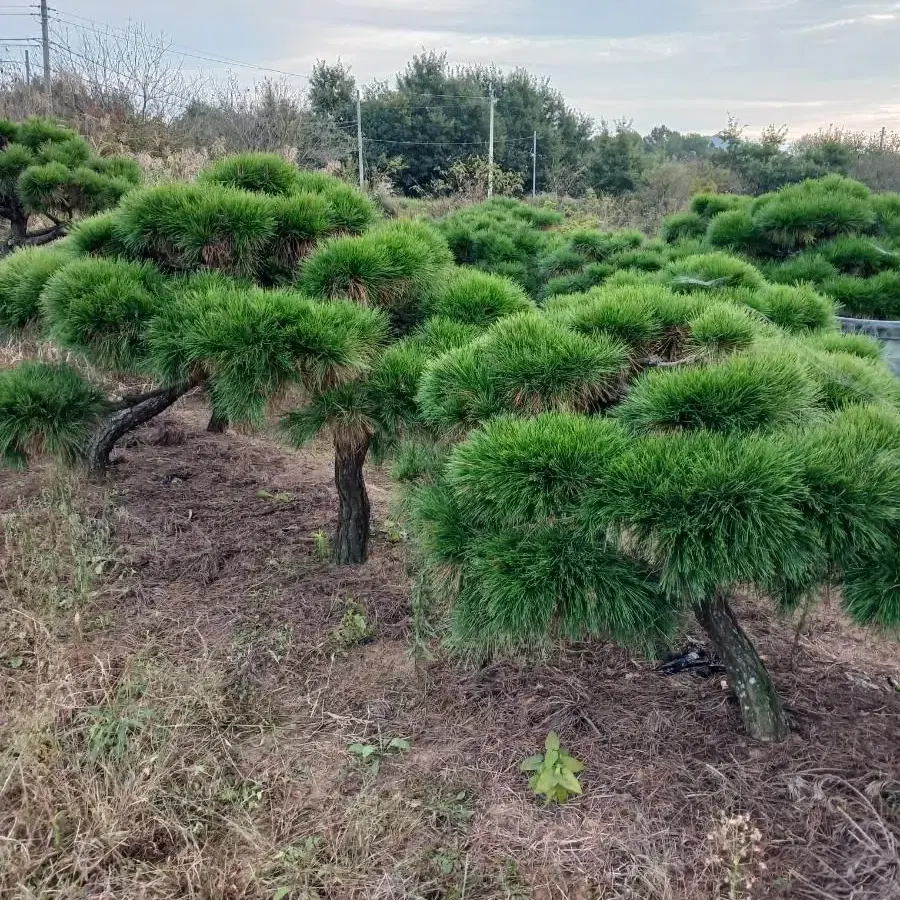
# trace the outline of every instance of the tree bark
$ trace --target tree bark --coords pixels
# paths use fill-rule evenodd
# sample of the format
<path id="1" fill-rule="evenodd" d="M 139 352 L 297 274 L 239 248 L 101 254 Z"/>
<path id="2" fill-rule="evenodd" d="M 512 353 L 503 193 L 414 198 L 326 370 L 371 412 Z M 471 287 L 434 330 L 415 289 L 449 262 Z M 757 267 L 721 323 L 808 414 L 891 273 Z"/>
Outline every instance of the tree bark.
<path id="1" fill-rule="evenodd" d="M 222 434 L 226 432 L 229 426 L 229 421 L 227 417 L 219 413 L 213 408 L 210 419 L 208 423 L 207 430 L 209 433 Z"/>
<path id="2" fill-rule="evenodd" d="M 768 672 L 749 637 L 741 627 L 725 597 L 718 592 L 715 597 L 698 606 L 695 611 L 698 621 L 711 639 L 725 667 L 729 682 L 738 699 L 745 728 L 753 739 L 771 742 L 783 741 L 788 736 L 789 728 L 783 706 Z"/>
<path id="3" fill-rule="evenodd" d="M 128 432 L 147 422 L 172 405 L 190 389 L 190 384 L 153 391 L 135 403 L 113 413 L 101 424 L 89 443 L 86 452 L 86 464 L 89 474 L 99 475 L 105 472 L 109 462 L 109 457 L 117 441 Z"/>
<path id="4" fill-rule="evenodd" d="M 363 468 L 369 445 L 369 437 L 351 436 L 336 431 L 334 435 L 335 467 L 335 482 L 339 496 L 339 517 L 332 555 L 333 562 L 343 565 L 364 563 L 367 558 L 367 547 L 370 530 L 370 504 L 367 492 Z"/>

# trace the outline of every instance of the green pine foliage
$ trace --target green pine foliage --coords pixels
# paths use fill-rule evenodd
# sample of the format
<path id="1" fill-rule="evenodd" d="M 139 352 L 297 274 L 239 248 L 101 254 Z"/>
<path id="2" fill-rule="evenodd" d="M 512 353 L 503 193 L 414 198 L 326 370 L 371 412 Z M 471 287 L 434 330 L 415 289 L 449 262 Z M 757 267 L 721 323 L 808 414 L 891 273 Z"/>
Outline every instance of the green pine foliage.
<path id="1" fill-rule="evenodd" d="M 25 247 L 0 260 L 0 329 L 20 329 L 37 319 L 40 313 L 40 296 L 47 281 L 61 268 L 72 260 L 71 252 L 61 247 L 47 248 Z"/>
<path id="2" fill-rule="evenodd" d="M 150 260 L 171 271 L 192 271 L 200 267 L 212 268 L 239 277 L 253 277 L 259 266 L 261 257 L 276 232 L 276 212 L 267 197 L 224 186 L 172 183 L 133 193 L 124 199 L 116 213 L 115 229 L 118 237 L 133 258 Z"/>
<path id="3" fill-rule="evenodd" d="M 459 267 L 451 270 L 441 279 L 425 302 L 425 312 L 430 317 L 437 316 L 470 325 L 486 327 L 500 318 L 530 309 L 532 305 L 524 290 L 510 279 L 476 270 Z"/>
<path id="4" fill-rule="evenodd" d="M 185 283 L 150 325 L 148 340 L 153 368 L 165 382 L 177 384 L 201 377 L 209 386 L 217 410 L 234 422 L 261 422 L 268 402 L 294 383 L 311 390 L 325 389 L 356 378 L 371 365 L 387 334 L 383 313 L 346 302 L 320 303 L 291 291 L 249 288 L 217 278 L 202 277 Z"/>
<path id="5" fill-rule="evenodd" d="M 555 321 L 579 333 L 588 336 L 604 334 L 624 344 L 633 350 L 639 350 L 663 337 L 664 326 L 663 321 L 651 299 L 639 290 L 622 290 L 605 295 L 602 291 L 580 296 L 570 296 L 570 301 L 564 305 L 557 302 L 553 307 Z"/>
<path id="6" fill-rule="evenodd" d="M 717 291 L 729 288 L 743 288 L 758 289 L 763 285 L 764 280 L 758 269 L 751 264 L 735 257 L 721 252 L 712 252 L 684 257 L 673 262 L 668 267 L 667 274 L 673 289 L 680 292 Z"/>
<path id="7" fill-rule="evenodd" d="M 760 237 L 749 210 L 745 209 L 733 209 L 718 214 L 710 221 L 706 231 L 706 241 L 714 248 L 729 251 L 745 251 L 758 245 Z"/>
<path id="8" fill-rule="evenodd" d="M 713 193 L 700 193 L 693 197 L 690 206 L 691 211 L 708 221 L 719 215 L 739 208 L 746 205 L 746 198 L 737 195 Z"/>
<path id="9" fill-rule="evenodd" d="M 327 298 L 346 298 L 359 303 L 389 310 L 401 317 L 414 315 L 416 309 L 434 289 L 439 280 L 439 274 L 448 264 L 447 248 L 427 226 L 413 227 L 405 222 L 383 226 L 360 236 L 337 238 L 323 245 L 304 264 L 300 280 L 301 287 L 312 296 Z"/>
<path id="10" fill-rule="evenodd" d="M 15 225 L 13 241 L 27 244 L 29 217 L 35 214 L 50 215 L 69 223 L 78 216 L 102 211 L 114 205 L 140 182 L 140 170 L 135 161 L 121 157 L 98 157 L 85 140 L 74 132 L 50 120 L 34 118 L 17 124 L 7 120 L 3 121 L 4 145 L 0 151 L 0 215 Z"/>
<path id="11" fill-rule="evenodd" d="M 551 410 L 587 410 L 609 398 L 616 391 L 620 374 L 628 364 L 628 351 L 624 344 L 603 335 L 586 338 L 533 312 L 501 319 L 478 340 L 446 354 L 429 364 L 422 378 L 417 400 L 427 423 L 450 428 L 471 427 L 493 416 L 504 412 L 532 415 Z"/>
<path id="12" fill-rule="evenodd" d="M 24 468 L 31 456 L 46 453 L 69 463 L 77 460 L 94 427 L 108 408 L 104 393 L 69 366 L 34 362 L 24 362 L 10 369 L 0 371 L 0 464 L 14 468 Z"/>
<path id="13" fill-rule="evenodd" d="M 53 340 L 62 346 L 79 352 L 96 365 L 115 371 L 141 370 L 145 367 L 147 350 L 146 337 L 148 324 L 166 302 L 167 284 L 162 274 L 151 264 L 99 258 L 84 258 L 74 260 L 61 268 L 48 280 L 41 294 L 42 311 Z"/>
<path id="14" fill-rule="evenodd" d="M 216 162 L 200 173 L 197 181 L 259 193 L 274 195 L 288 195 L 298 189 L 298 169 L 279 155 L 270 153 L 248 152 L 232 155 Z"/>
<path id="15" fill-rule="evenodd" d="M 651 370 L 635 380 L 626 399 L 615 411 L 619 420 L 636 433 L 672 432 L 696 429 L 731 432 L 778 429 L 802 422 L 815 415 L 821 400 L 816 382 L 803 365 L 791 355 L 766 352 L 736 355 L 722 361 L 703 366 Z"/>
<path id="16" fill-rule="evenodd" d="M 660 233 L 661 238 L 667 243 L 674 244 L 687 239 L 701 238 L 706 234 L 707 224 L 703 217 L 693 211 L 686 211 L 668 216 L 663 222 Z"/>
<path id="17" fill-rule="evenodd" d="M 691 346 L 705 353 L 716 355 L 726 354 L 745 349 L 751 345 L 759 332 L 759 325 L 746 310 L 727 303 L 714 303 L 697 313 L 688 323 Z"/>
<path id="18" fill-rule="evenodd" d="M 851 276 L 841 276 L 825 282 L 822 287 L 823 291 L 835 300 L 839 306 L 841 315 L 869 319 L 896 320 L 900 319 L 900 272 L 886 271 L 869 278 L 862 278 Z"/>
<path id="19" fill-rule="evenodd" d="M 689 602 L 693 598 L 707 597 L 719 587 L 738 583 L 767 584 L 781 579 L 794 583 L 808 581 L 811 570 L 821 566 L 821 551 L 814 531 L 804 519 L 800 508 L 807 495 L 800 463 L 775 440 L 763 436 L 700 430 L 648 437 L 634 443 L 611 470 L 603 489 L 589 494 L 585 502 L 585 521 L 598 533 L 615 526 L 659 575 L 661 585 L 673 602 Z"/>
<path id="20" fill-rule="evenodd" d="M 116 215 L 113 211 L 81 219 L 72 229 L 67 242 L 73 253 L 80 255 L 88 255 L 104 257 L 128 257 L 128 249 L 120 239 L 116 223 Z"/>
<path id="21" fill-rule="evenodd" d="M 835 325 L 835 304 L 831 299 L 807 285 L 770 285 L 755 291 L 741 291 L 732 295 L 734 299 L 756 310 L 772 323 L 788 331 L 799 333 L 811 332 L 823 329 L 833 329 Z"/>

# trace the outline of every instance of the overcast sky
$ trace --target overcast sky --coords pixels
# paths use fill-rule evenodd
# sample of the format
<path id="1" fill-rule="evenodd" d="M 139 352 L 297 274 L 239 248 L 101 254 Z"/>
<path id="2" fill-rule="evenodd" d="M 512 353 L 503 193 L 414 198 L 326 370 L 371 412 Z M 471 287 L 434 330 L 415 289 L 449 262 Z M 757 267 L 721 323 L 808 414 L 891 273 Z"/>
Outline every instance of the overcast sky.
<path id="1" fill-rule="evenodd" d="M 837 0 L 274 0 L 61 0 L 58 10 L 121 26 L 131 16 L 171 36 L 178 46 L 305 73 L 317 58 L 345 60 L 361 83 L 392 76 L 412 54 L 424 48 L 446 51 L 452 63 L 494 63 L 504 68 L 522 66 L 552 81 L 574 105 L 598 119 L 630 118 L 641 132 L 661 122 L 678 129 L 712 133 L 723 127 L 729 111 L 756 132 L 768 123 L 789 124 L 793 136 L 833 122 L 857 129 L 900 128 L 900 2 L 848 2 Z"/>

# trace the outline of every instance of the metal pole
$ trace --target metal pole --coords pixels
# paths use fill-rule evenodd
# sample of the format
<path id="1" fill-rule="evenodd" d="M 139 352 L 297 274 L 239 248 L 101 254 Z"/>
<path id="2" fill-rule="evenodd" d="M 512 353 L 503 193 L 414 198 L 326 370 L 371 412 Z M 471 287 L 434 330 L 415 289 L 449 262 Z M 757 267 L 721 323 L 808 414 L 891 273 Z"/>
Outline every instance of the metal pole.
<path id="1" fill-rule="evenodd" d="M 50 51 L 49 32 L 49 20 L 47 0 L 41 0 L 40 7 L 43 51 L 43 71 L 44 87 L 49 95 L 51 87 Z"/>
<path id="2" fill-rule="evenodd" d="M 533 161 L 532 184 L 532 197 L 536 198 L 536 169 L 537 147 L 537 134 L 534 130 L 533 139 L 533 151 L 532 155 Z"/>
<path id="3" fill-rule="evenodd" d="M 363 150 L 362 133 L 361 110 L 361 97 L 359 89 L 357 89 L 356 105 L 357 117 L 358 160 L 359 172 L 359 185 L 362 190 L 364 187 L 364 171 Z"/>
<path id="4" fill-rule="evenodd" d="M 488 158 L 489 165 L 488 174 L 488 183 L 487 194 L 488 198 L 492 197 L 493 191 L 494 169 L 494 114 L 495 102 L 493 84 L 491 84 L 490 93 L 489 141 Z"/>
<path id="5" fill-rule="evenodd" d="M 30 51 L 26 48 L 24 52 L 25 59 L 25 63 L 26 85 L 30 87 L 31 83 Z"/>

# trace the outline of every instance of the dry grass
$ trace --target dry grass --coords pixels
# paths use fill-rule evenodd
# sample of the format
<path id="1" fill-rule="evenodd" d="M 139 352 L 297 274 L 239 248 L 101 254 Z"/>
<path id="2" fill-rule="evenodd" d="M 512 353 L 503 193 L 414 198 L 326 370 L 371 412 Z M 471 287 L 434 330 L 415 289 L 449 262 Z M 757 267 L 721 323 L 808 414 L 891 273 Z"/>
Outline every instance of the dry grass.
<path id="1" fill-rule="evenodd" d="M 0 896 L 12 900 L 121 898 L 223 900 L 532 900 L 804 898 L 821 900 L 894 900 L 900 896 L 900 776 L 897 757 L 900 698 L 895 650 L 862 632 L 845 631 L 828 608 L 815 617 L 789 660 L 794 635 L 745 603 L 749 627 L 759 638 L 794 714 L 798 732 L 784 747 L 757 747 L 740 736 L 736 709 L 717 682 L 656 678 L 650 665 L 610 646 L 575 646 L 538 660 L 510 659 L 475 670 L 448 658 L 433 639 L 427 663 L 410 652 L 416 640 L 402 543 L 382 527 L 367 567 L 337 570 L 317 557 L 315 531 L 332 525 L 334 501 L 327 447 L 289 455 L 249 436 L 204 434 L 206 412 L 190 400 L 166 425 L 149 427 L 125 447 L 110 482 L 89 485 L 48 469 L 0 478 L 3 535 L 0 576 Z M 586 764 L 584 795 L 562 808 L 545 809 L 529 795 L 517 764 L 536 749 L 552 727 Z M 386 743 L 394 736 L 410 740 L 410 752 L 386 754 L 377 777 L 347 749 L 352 742 Z M 364 609 L 375 640 L 355 645 L 339 629 L 348 609 Z M 370 472 L 377 523 L 383 526 L 388 497 L 384 480 Z"/>

